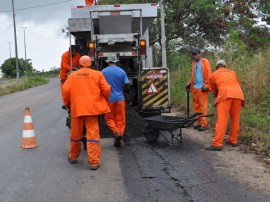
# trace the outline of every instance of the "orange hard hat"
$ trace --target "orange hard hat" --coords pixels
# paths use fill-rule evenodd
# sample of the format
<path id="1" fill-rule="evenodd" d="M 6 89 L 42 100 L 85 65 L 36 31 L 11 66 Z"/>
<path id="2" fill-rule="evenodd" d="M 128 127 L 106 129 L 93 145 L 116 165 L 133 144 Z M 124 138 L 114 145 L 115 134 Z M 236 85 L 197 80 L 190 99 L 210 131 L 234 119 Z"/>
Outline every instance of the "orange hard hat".
<path id="1" fill-rule="evenodd" d="M 91 60 L 89 56 L 85 55 L 86 56 L 82 56 L 79 61 L 80 65 L 84 67 L 90 67 L 91 65 Z"/>

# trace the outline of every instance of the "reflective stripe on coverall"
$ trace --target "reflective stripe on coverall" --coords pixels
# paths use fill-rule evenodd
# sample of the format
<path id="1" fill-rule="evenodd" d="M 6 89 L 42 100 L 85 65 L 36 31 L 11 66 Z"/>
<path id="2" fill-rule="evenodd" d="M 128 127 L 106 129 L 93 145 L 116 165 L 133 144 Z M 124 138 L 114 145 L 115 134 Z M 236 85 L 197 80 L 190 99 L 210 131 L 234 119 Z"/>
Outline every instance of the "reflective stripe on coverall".
<path id="1" fill-rule="evenodd" d="M 244 96 L 237 77 L 234 71 L 221 67 L 215 71 L 209 78 L 209 82 L 212 90 L 216 98 L 214 105 L 216 106 L 217 110 L 217 117 L 216 128 L 214 137 L 212 141 L 212 146 L 217 147 L 222 146 L 223 142 L 224 136 L 226 132 L 228 120 L 228 116 L 230 113 L 231 124 L 231 128 L 229 134 L 228 143 L 237 144 L 240 127 L 239 128 L 240 118 L 240 112 L 241 106 L 244 106 Z"/>
<path id="2" fill-rule="evenodd" d="M 208 92 L 202 92 L 202 90 L 200 89 L 195 89 L 194 86 L 194 73 L 195 69 L 196 61 L 193 61 L 192 64 L 192 76 L 190 82 L 190 92 L 192 93 L 193 101 L 193 107 L 194 113 L 200 112 L 204 114 L 202 115 L 206 115 L 207 114 L 208 100 Z M 204 58 L 202 58 L 201 66 L 202 70 L 203 79 L 205 88 L 208 88 L 209 92 L 211 89 L 209 83 L 209 77 L 211 73 L 211 68 L 210 64 L 208 60 Z M 207 126 L 207 118 L 205 117 L 198 119 L 198 124 L 205 127 Z"/>
<path id="3" fill-rule="evenodd" d="M 68 156 L 74 161 L 80 154 L 81 143 L 80 141 L 82 137 L 83 124 L 85 124 L 87 133 L 86 135 L 87 139 L 88 162 L 93 166 L 97 165 L 100 160 L 100 149 L 99 136 L 98 115 L 103 114 L 109 113 L 110 111 L 107 101 L 109 97 L 110 93 L 110 87 L 102 73 L 98 71 L 85 67 L 84 67 L 71 74 L 66 81 L 63 86 L 63 95 L 62 99 L 65 106 L 70 106 L 72 119 L 71 133 L 70 136 L 71 140 L 70 144 L 70 148 Z"/>
<path id="4" fill-rule="evenodd" d="M 126 122 L 125 121 L 125 100 L 120 100 L 122 101 L 114 102 L 109 102 L 108 104 L 110 108 L 111 112 L 106 114 L 105 115 L 106 124 L 108 125 L 108 126 L 113 132 L 115 136 L 124 134 Z"/>

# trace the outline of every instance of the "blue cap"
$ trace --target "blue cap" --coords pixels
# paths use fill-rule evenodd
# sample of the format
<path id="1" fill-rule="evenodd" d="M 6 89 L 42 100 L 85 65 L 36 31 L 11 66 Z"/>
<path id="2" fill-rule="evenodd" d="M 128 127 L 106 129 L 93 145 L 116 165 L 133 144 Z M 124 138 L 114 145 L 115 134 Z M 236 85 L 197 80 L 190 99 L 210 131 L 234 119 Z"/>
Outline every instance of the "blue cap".
<path id="1" fill-rule="evenodd" d="M 191 54 L 196 53 L 194 54 L 199 54 L 201 52 L 199 48 L 193 48 L 191 52 L 193 53 Z"/>

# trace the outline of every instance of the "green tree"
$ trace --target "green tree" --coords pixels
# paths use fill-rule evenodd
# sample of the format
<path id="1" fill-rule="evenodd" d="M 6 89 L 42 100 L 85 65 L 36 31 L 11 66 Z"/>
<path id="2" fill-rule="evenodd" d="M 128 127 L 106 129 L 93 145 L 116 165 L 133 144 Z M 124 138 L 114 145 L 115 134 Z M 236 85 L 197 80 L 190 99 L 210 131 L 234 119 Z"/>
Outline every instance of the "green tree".
<path id="1" fill-rule="evenodd" d="M 164 0 L 165 14 L 165 22 L 167 42 L 170 43 L 173 41 L 174 46 L 170 48 L 174 49 L 177 46 L 186 49 L 196 46 L 202 48 L 213 47 L 220 48 L 229 36 L 232 30 L 236 30 L 239 32 L 241 40 L 251 49 L 256 49 L 263 46 L 268 46 L 270 42 L 270 37 L 269 28 L 266 24 L 270 25 L 270 0 L 198 0 Z M 160 42 L 160 22 L 158 17 L 150 31 L 151 37 L 151 43 Z M 116 1 L 108 0 L 103 0 L 101 4 L 118 4 L 141 3 L 146 3 L 152 1 L 134 0 L 120 0 Z M 264 22 L 268 24 L 257 23 L 260 21 Z"/>
<path id="2" fill-rule="evenodd" d="M 270 23 L 270 0 L 260 0 L 256 1 L 252 0 L 245 1 L 247 0 L 226 0 L 224 8 L 227 13 L 228 19 L 231 20 L 230 28 L 238 31 L 240 39 L 246 44 L 248 49 L 252 50 L 269 46 L 270 40 L 270 31 L 269 27 Z"/>
<path id="3" fill-rule="evenodd" d="M 6 60 L 5 60 L 1 67 L 0 66 L 3 76 L 3 77 L 10 78 L 16 78 L 16 58 L 10 58 Z M 21 58 L 20 60 L 19 58 L 19 72 L 20 76 L 24 76 L 27 72 L 28 75 L 32 73 L 33 73 L 34 69 L 32 66 L 31 60 L 29 59 L 25 60 Z"/>
<path id="4" fill-rule="evenodd" d="M 167 46 L 168 56 L 172 55 L 189 52 L 192 47 L 198 47 L 205 50 L 209 50 L 214 49 L 218 50 L 223 47 L 228 39 L 233 43 L 234 36 L 230 35 L 237 33 L 238 37 L 236 43 L 243 43 L 248 50 L 254 50 L 260 48 L 269 46 L 270 42 L 270 34 L 269 30 L 270 20 L 270 0 L 192 0 L 165 0 L 163 1 L 165 12 L 165 29 L 167 41 Z M 161 42 L 160 17 L 160 13 L 158 13 L 158 18 L 154 22 L 150 28 L 150 44 L 154 46 L 154 58 L 156 58 L 157 66 L 160 66 Z M 103 0 L 101 4 L 117 4 L 140 3 L 146 3 L 151 1 L 129 0 L 118 0 L 120 1 Z M 173 62 L 174 58 L 168 58 L 168 63 Z M 267 24 L 259 23 L 260 21 Z"/>

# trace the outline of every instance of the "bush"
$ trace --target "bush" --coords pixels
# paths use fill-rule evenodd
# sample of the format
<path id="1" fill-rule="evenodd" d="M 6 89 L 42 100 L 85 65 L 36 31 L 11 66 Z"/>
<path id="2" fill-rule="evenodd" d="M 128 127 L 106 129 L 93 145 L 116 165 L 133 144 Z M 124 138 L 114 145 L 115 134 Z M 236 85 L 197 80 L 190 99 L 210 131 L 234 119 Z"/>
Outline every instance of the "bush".
<path id="1" fill-rule="evenodd" d="M 214 64 L 219 59 L 225 59 L 228 68 L 234 70 L 238 77 L 245 96 L 245 108 L 242 109 L 241 120 L 241 129 L 240 138 L 247 138 L 256 141 L 262 141 L 266 143 L 263 146 L 265 151 L 269 154 L 270 142 L 270 135 L 269 137 L 270 129 L 270 110 L 269 106 L 270 94 L 270 70 L 266 61 L 270 61 L 270 48 L 260 51 L 250 53 L 243 48 L 245 46 L 233 46 L 237 49 L 233 49 L 231 45 L 229 46 L 221 52 L 217 53 L 208 53 L 205 57 L 209 60 L 212 65 L 212 71 L 214 71 Z M 191 59 L 187 60 L 188 56 L 183 56 L 172 57 L 171 61 L 175 60 L 179 62 L 178 67 L 179 68 L 172 68 L 171 75 L 171 99 L 173 104 L 182 110 L 186 110 L 186 97 L 185 84 L 190 81 L 191 71 Z M 215 108 L 213 107 L 214 97 L 210 92 L 209 99 L 209 105 L 208 113 L 215 113 Z M 210 119 L 210 125 L 214 127 L 215 118 Z M 173 67 L 177 67 L 177 65 L 173 63 Z M 191 96 L 189 101 L 192 102 Z M 192 106 L 189 107 L 192 111 Z M 240 48 L 238 51 L 237 47 Z"/>

